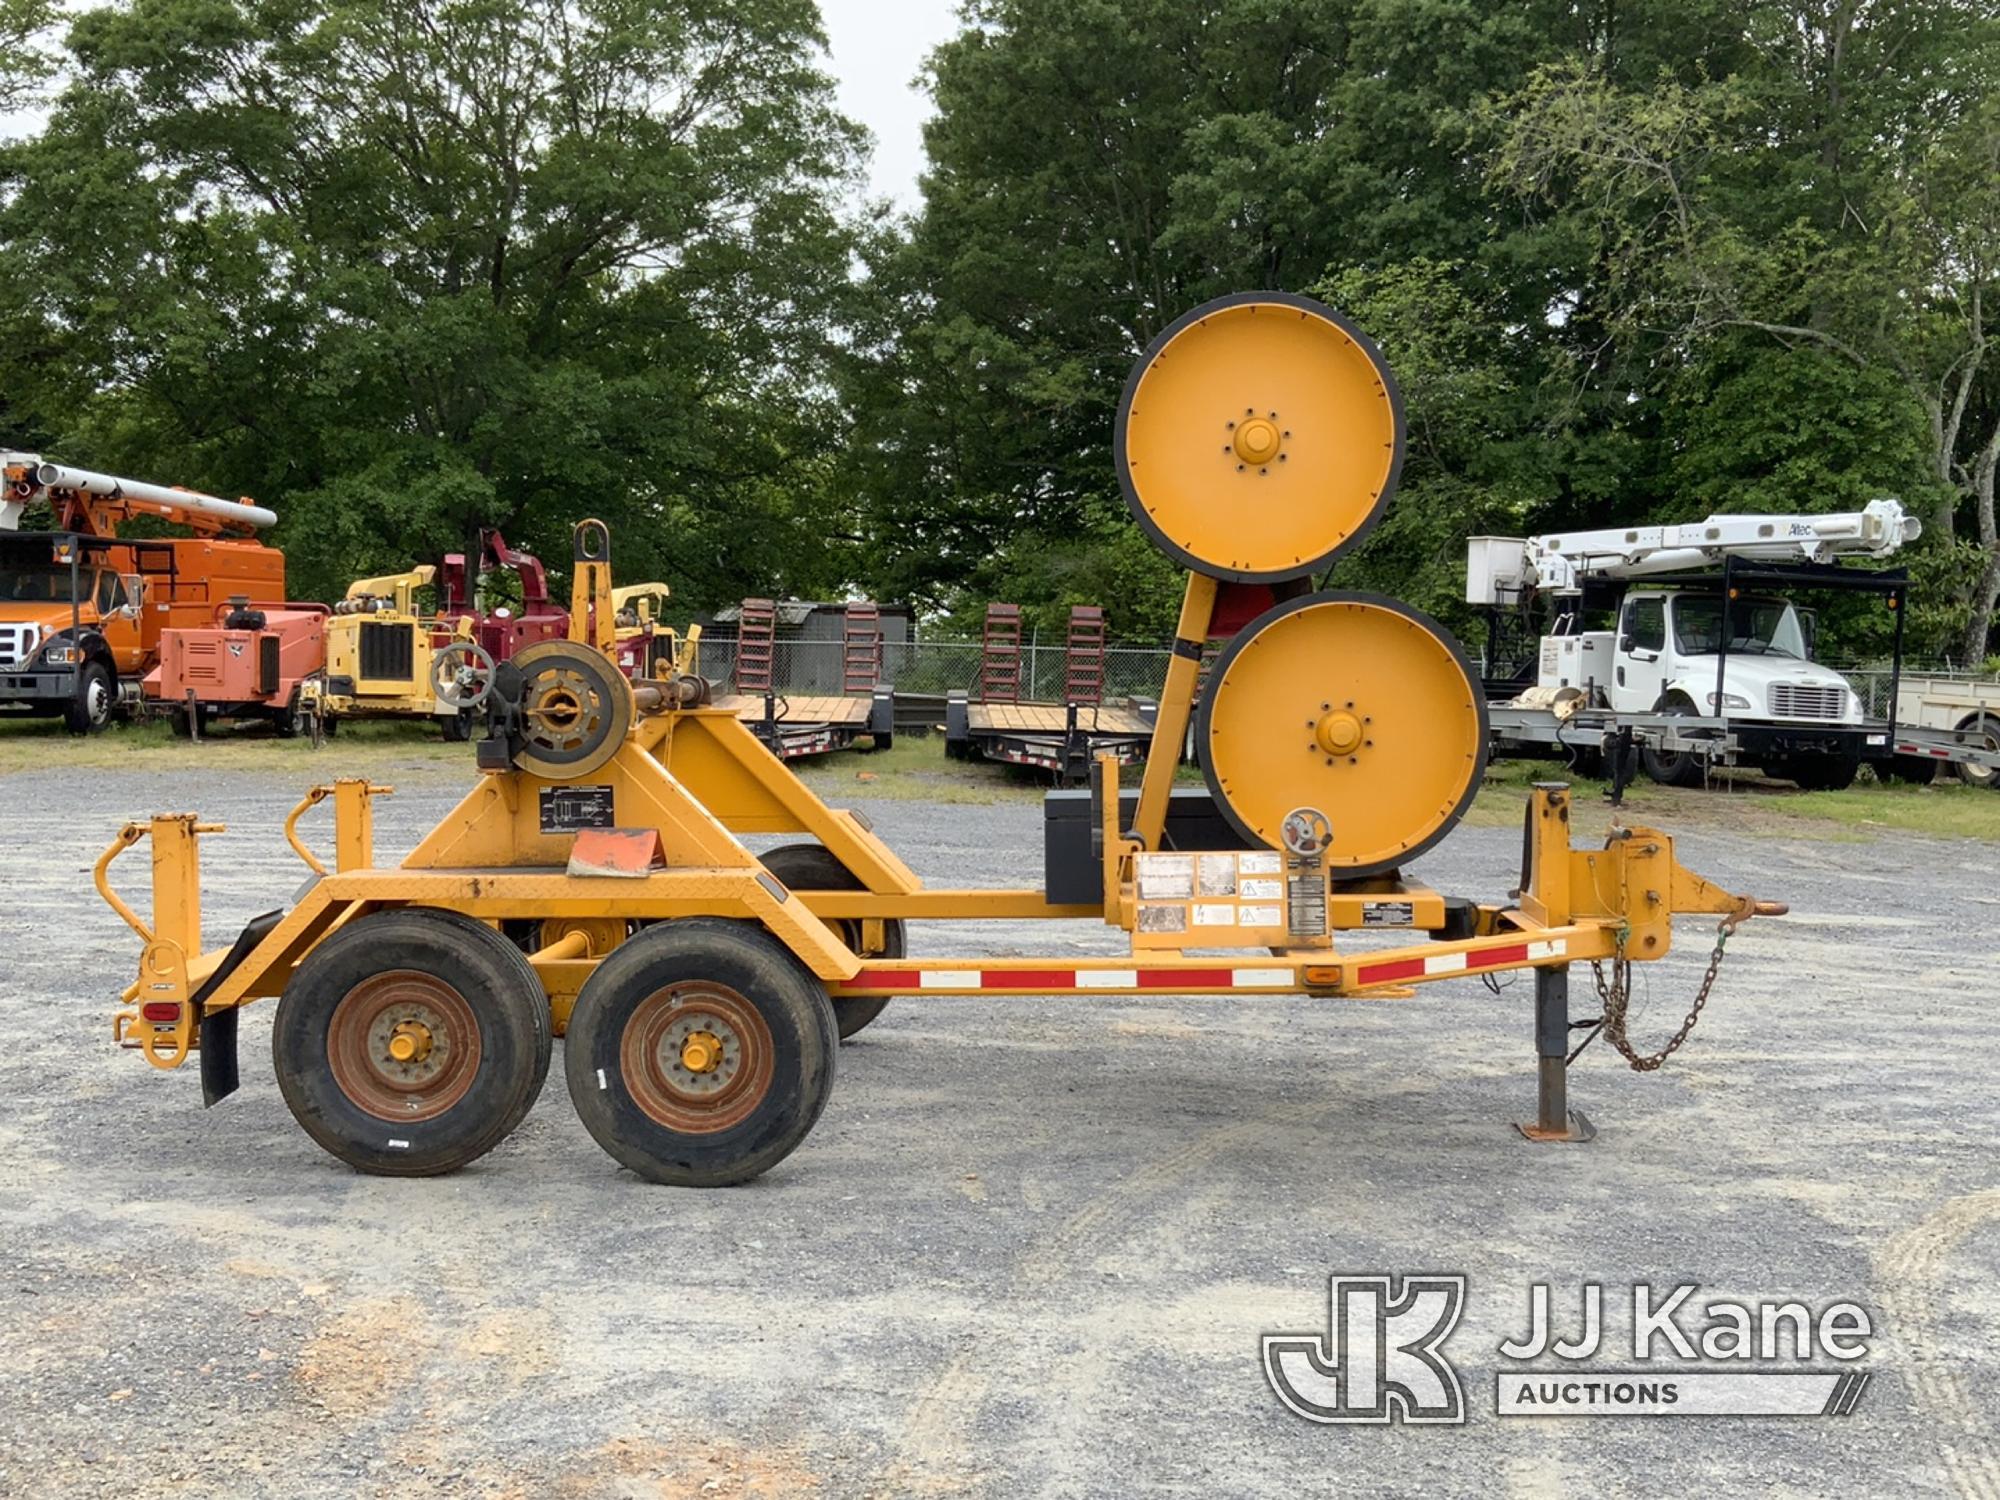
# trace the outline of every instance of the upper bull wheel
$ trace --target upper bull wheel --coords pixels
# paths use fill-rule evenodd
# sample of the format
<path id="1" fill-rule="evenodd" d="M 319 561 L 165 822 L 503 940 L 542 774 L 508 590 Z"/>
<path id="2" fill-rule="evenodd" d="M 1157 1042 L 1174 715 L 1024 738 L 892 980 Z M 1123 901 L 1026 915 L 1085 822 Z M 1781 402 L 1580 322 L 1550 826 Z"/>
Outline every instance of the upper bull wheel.
<path id="1" fill-rule="evenodd" d="M 551 1017 L 546 996 L 524 956 L 493 929 L 454 912 L 401 908 L 366 916 L 346 926 L 312 950 L 284 990 L 273 1025 L 273 1059 L 282 1095 L 304 1129 L 326 1150 L 360 1170 L 386 1175 L 419 1176 L 447 1173 L 484 1155 L 519 1124 L 540 1092 L 552 1055 Z"/>
<path id="2" fill-rule="evenodd" d="M 1392 373 L 1372 342 L 1338 313 L 1308 298 L 1273 291 L 1225 297 L 1200 306 L 1173 323 L 1155 340 L 1130 374 L 1118 408 L 1114 446 L 1121 489 L 1136 520 L 1162 550 L 1193 571 L 1236 582 L 1272 582 L 1313 573 L 1362 539 L 1388 506 L 1399 474 L 1404 442 L 1403 408 Z"/>
<path id="3" fill-rule="evenodd" d="M 665 920 L 642 930 L 598 965 L 578 997 L 566 1034 L 565 1065 L 570 1093 L 583 1124 L 612 1157 L 644 1178 L 665 1184 L 706 1187 L 743 1183 L 765 1172 L 799 1145 L 822 1113 L 832 1086 L 838 1041 L 826 989 L 781 944 L 757 926 L 712 917 Z"/>

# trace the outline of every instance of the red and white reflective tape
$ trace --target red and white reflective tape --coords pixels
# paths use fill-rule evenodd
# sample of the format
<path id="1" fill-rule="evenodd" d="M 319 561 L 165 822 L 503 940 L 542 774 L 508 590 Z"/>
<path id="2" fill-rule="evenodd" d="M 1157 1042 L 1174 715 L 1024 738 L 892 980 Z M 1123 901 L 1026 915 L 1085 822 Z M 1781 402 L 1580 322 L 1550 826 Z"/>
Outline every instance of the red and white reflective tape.
<path id="1" fill-rule="evenodd" d="M 1300 987 L 1296 970 L 1287 967 L 1137 968 L 904 969 L 865 968 L 838 988 L 844 991 L 943 992 L 1021 992 L 1036 994 L 1073 990 L 1097 990 L 1121 992 L 1185 992 L 1191 990 L 1272 990 L 1289 993 Z"/>
<path id="2" fill-rule="evenodd" d="M 1355 965 L 1352 984 L 1358 988 L 1407 980 L 1521 965 L 1564 956 L 1567 950 L 1566 939 L 1529 940 L 1476 951 L 1460 951 Z"/>

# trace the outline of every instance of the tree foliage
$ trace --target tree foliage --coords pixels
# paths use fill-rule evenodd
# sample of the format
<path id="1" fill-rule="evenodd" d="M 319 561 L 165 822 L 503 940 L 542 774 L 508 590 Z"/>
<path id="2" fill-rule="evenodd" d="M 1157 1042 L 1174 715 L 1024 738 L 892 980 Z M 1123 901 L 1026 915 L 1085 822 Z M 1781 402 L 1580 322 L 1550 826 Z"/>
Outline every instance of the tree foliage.
<path id="1" fill-rule="evenodd" d="M 1085 0 L 976 0 L 929 72 L 936 103 L 922 213 L 869 256 L 875 318 L 847 382 L 857 427 L 844 473 L 873 523 L 885 574 L 920 596 L 1057 601 L 1127 544 L 1107 440 L 1123 375 L 1160 326 L 1209 295 L 1255 287 L 1318 291 L 1375 333 L 1410 396 L 1411 458 L 1391 517 L 1339 575 L 1456 611 L 1465 534 L 1676 518 L 1740 509 L 1829 510 L 1896 493 L 1930 521 L 1919 646 L 1964 648 L 1980 630 L 1966 548 L 1985 548 L 1979 473 L 1997 404 L 1982 342 L 1993 329 L 1988 220 L 1993 192 L 1991 0 L 1648 0 L 1647 4 L 1471 6 L 1452 0 Z M 1164 632 L 1172 600 L 1104 597 L 1126 630 Z"/>
<path id="2" fill-rule="evenodd" d="M 1411 442 L 1400 497 L 1337 580 L 1391 590 L 1458 619 L 1463 537 L 1752 510 L 1833 510 L 1896 493 L 1925 517 L 1913 645 L 1982 655 L 2000 585 L 1993 488 L 2000 465 L 2000 4 L 1945 0 L 965 0 L 960 31 L 929 60 L 928 168 L 915 214 L 864 221 L 848 207 L 861 136 L 831 105 L 813 0 L 127 0 L 70 14 L 46 125 L 0 151 L 0 438 L 274 503 L 302 593 L 437 554 L 485 521 L 560 557 L 566 524 L 594 512 L 617 526 L 621 576 L 662 575 L 694 606 L 752 593 L 870 591 L 975 621 L 986 599 L 1015 598 L 1052 627 L 1070 602 L 1104 603 L 1120 635 L 1160 638 L 1172 627 L 1176 575 L 1128 521 L 1109 446 L 1122 381 L 1151 338 L 1189 306 L 1243 288 L 1316 291 L 1375 333 L 1407 392 Z M 0 0 L 0 28 L 47 47 L 49 0 Z M 1880 620 L 1830 618 L 1834 649 L 1872 649 Z"/>
<path id="3" fill-rule="evenodd" d="M 839 576 L 830 550 L 787 545 L 789 533 L 842 531 L 818 477 L 838 434 L 823 374 L 852 242 L 836 208 L 859 142 L 817 69 L 818 15 L 808 0 L 140 0 L 78 15 L 68 37 L 75 75 L 42 134 L 6 152 L 0 292 L 6 387 L 23 413 L 97 461 L 258 495 L 281 510 L 296 590 L 327 593 L 352 576 L 434 556 L 482 523 L 502 525 L 560 559 L 569 520 L 597 513 L 616 524 L 626 574 L 661 572 L 698 601 Z"/>

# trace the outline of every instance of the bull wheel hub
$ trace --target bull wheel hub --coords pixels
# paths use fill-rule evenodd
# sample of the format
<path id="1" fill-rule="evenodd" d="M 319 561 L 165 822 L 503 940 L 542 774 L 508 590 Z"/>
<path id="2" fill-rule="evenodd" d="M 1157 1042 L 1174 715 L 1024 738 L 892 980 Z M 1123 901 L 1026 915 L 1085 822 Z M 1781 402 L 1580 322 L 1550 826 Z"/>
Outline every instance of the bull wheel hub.
<path id="1" fill-rule="evenodd" d="M 1235 423 L 1232 447 L 1237 458 L 1242 464 L 1263 467 L 1278 457 L 1282 443 L 1282 431 L 1274 417 L 1248 415 Z"/>
<path id="2" fill-rule="evenodd" d="M 1349 708 L 1340 708 L 1326 712 L 1317 722 L 1314 733 L 1317 747 L 1327 755 L 1352 755 L 1365 741 L 1364 719 Z"/>

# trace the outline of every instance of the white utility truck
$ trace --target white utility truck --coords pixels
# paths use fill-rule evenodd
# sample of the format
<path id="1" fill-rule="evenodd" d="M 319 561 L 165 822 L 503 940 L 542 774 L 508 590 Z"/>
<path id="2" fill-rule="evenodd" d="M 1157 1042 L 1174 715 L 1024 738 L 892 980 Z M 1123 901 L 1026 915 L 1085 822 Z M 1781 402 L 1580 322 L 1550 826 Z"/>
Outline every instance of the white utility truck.
<path id="1" fill-rule="evenodd" d="M 1613 736 L 1634 747 L 1652 779 L 1681 786 L 1701 783 L 1711 763 L 1748 764 L 1809 789 L 1845 787 L 1865 760 L 1889 760 L 1902 746 L 1892 723 L 1869 721 L 1864 704 L 1845 677 L 1813 661 L 1810 625 L 1787 596 L 1787 587 L 1861 587 L 1888 594 L 1900 626 L 1906 577 L 1840 565 L 1889 558 L 1920 533 L 1920 524 L 1894 499 L 1877 499 L 1860 511 L 1826 515 L 1712 516 L 1699 523 L 1568 532 L 1528 538 L 1474 537 L 1468 543 L 1468 602 L 1546 625 L 1536 653 L 1533 680 L 1493 714 L 1496 737 L 1599 753 Z M 1586 610 L 1614 609 L 1614 629 L 1584 629 Z"/>

